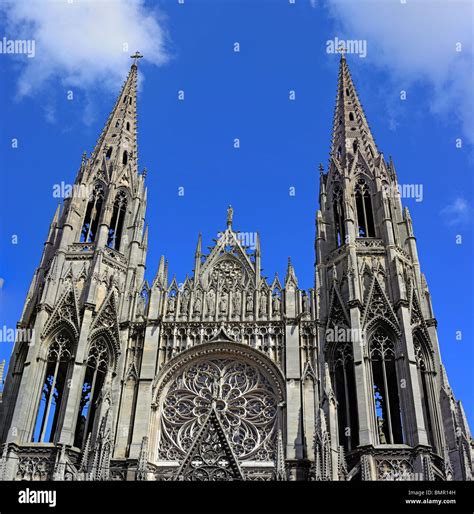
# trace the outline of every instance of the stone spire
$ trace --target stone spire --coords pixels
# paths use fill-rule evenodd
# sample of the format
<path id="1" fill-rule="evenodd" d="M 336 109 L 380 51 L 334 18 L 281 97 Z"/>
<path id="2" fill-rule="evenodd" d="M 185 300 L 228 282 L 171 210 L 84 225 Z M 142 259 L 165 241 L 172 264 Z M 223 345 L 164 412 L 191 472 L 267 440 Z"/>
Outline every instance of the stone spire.
<path id="1" fill-rule="evenodd" d="M 349 69 L 346 59 L 342 52 L 340 62 L 336 102 L 332 138 L 331 155 L 340 163 L 344 165 L 348 154 L 355 155 L 357 150 L 369 161 L 378 156 L 378 151 L 373 137 L 368 124 L 354 84 Z"/>
<path id="2" fill-rule="evenodd" d="M 102 132 L 91 155 L 90 161 L 93 169 L 97 165 L 102 166 L 103 159 L 120 165 L 126 165 L 130 163 L 133 170 L 138 174 L 137 144 L 137 85 L 138 67 L 136 63 L 138 56 L 131 56 L 134 60 L 115 105 L 109 116 Z"/>
<path id="3" fill-rule="evenodd" d="M 285 279 L 285 286 L 291 282 L 296 288 L 298 283 L 296 276 L 294 268 L 292 264 L 291 259 L 292 258 L 288 257 L 288 262 L 287 271 Z"/>
<path id="4" fill-rule="evenodd" d="M 194 276 L 197 277 L 199 276 L 201 264 L 202 248 L 202 236 L 203 235 L 199 234 L 195 254 Z"/>

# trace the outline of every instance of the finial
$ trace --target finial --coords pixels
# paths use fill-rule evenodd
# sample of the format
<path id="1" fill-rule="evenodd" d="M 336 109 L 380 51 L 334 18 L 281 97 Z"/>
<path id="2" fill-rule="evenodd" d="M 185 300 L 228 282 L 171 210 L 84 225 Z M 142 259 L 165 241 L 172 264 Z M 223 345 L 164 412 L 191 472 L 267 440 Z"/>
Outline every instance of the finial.
<path id="1" fill-rule="evenodd" d="M 324 167 L 322 163 L 321 164 L 320 162 L 319 167 L 320 174 L 323 174 L 324 171 Z"/>
<path id="2" fill-rule="evenodd" d="M 231 205 L 229 205 L 227 211 L 227 227 L 230 228 L 231 228 L 233 219 L 233 209 Z"/>
<path id="3" fill-rule="evenodd" d="M 86 165 L 85 164 L 87 160 L 87 153 L 85 150 L 82 154 L 82 161 L 81 159 L 82 165 Z"/>
<path id="4" fill-rule="evenodd" d="M 132 65 L 133 66 L 137 66 L 138 59 L 143 58 L 143 55 L 138 51 L 136 51 L 134 55 L 130 56 L 134 61 Z"/>
<path id="5" fill-rule="evenodd" d="M 337 50 L 337 52 L 341 54 L 341 61 L 344 60 L 345 60 L 345 48 L 344 44 L 341 44 Z"/>
<path id="6" fill-rule="evenodd" d="M 147 174 L 147 169 L 145 166 L 142 172 L 143 178 L 146 178 Z"/>

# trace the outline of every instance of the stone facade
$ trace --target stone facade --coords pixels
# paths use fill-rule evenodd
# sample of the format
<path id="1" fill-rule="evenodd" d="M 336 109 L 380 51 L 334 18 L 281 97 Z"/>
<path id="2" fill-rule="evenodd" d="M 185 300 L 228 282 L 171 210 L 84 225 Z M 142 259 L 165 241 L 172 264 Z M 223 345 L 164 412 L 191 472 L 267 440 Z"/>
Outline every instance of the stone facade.
<path id="1" fill-rule="evenodd" d="M 317 213 L 315 288 L 301 291 L 291 260 L 283 283 L 276 275 L 270 283 L 261 273 L 261 250 L 258 235 L 250 246 L 233 227 L 233 208 L 228 208 L 226 225 L 206 255 L 198 238 L 193 275 L 181 284 L 168 278 L 168 264 L 163 257 L 151 285 L 144 280 L 147 247 L 145 170 L 139 174 L 137 162 L 136 105 L 137 66 L 134 62 L 120 95 L 92 154 L 83 158 L 73 194 L 55 214 L 40 262 L 29 289 L 19 327 L 30 331 L 32 338 L 15 343 L 1 405 L 1 475 L 3 479 L 64 480 L 471 480 L 472 476 L 472 441 L 462 406 L 453 396 L 441 360 L 429 291 L 419 264 L 411 217 L 401 204 L 394 163 L 385 161 L 374 141 L 343 55 L 340 64 L 332 149 L 328 169 L 320 174 L 320 209 Z"/>

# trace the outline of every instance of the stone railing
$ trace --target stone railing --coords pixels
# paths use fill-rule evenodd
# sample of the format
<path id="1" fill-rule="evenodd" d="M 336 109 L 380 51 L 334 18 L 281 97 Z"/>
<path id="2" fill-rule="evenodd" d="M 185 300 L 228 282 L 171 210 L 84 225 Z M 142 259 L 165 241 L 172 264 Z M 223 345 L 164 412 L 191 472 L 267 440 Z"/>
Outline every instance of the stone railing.
<path id="1" fill-rule="evenodd" d="M 357 238 L 355 242 L 356 248 L 358 250 L 384 250 L 384 244 L 382 239 L 374 238 Z"/>

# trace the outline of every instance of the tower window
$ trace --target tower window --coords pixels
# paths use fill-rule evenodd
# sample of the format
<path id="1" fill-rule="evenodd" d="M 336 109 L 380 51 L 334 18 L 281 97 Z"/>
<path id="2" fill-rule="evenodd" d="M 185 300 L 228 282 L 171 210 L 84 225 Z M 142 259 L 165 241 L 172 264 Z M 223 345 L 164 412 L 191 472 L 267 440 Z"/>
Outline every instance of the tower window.
<path id="1" fill-rule="evenodd" d="M 334 373 L 333 377 L 335 394 L 337 399 L 339 438 L 340 443 L 348 451 L 355 449 L 358 444 L 358 421 L 357 406 L 353 357 L 351 343 L 347 342 L 338 346 L 335 351 L 334 362 Z"/>
<path id="2" fill-rule="evenodd" d="M 358 237 L 375 237 L 375 231 L 372 207 L 371 203 L 370 192 L 364 180 L 365 179 L 359 179 L 355 189 L 355 194 L 358 225 Z"/>
<path id="3" fill-rule="evenodd" d="M 357 150 L 358 146 L 358 145 L 357 141 L 354 141 L 352 145 L 353 149 L 353 153 L 355 154 Z"/>
<path id="4" fill-rule="evenodd" d="M 414 337 L 414 344 L 415 356 L 417 364 L 418 378 L 419 386 L 421 397 L 421 401 L 423 412 L 424 422 L 427 434 L 428 442 L 431 446 L 434 446 L 433 427 L 430 396 L 431 384 L 431 378 L 426 365 L 427 359 L 426 359 L 420 342 L 417 337 Z"/>
<path id="5" fill-rule="evenodd" d="M 346 88 L 346 96 L 349 96 L 350 95 L 349 90 L 350 89 Z"/>
<path id="6" fill-rule="evenodd" d="M 68 376 L 68 370 L 72 355 L 72 345 L 70 340 L 64 332 L 60 332 L 54 339 L 49 348 L 48 352 L 45 375 L 40 403 L 38 409 L 32 442 L 53 442 L 56 434 L 62 404 Z"/>
<path id="7" fill-rule="evenodd" d="M 354 115 L 351 111 L 349 114 L 349 119 L 350 121 L 354 121 Z"/>
<path id="8" fill-rule="evenodd" d="M 91 196 L 88 203 L 81 232 L 80 242 L 94 242 L 96 235 L 99 221 L 101 213 L 104 195 L 104 189 L 101 183 L 97 183 Z"/>
<path id="9" fill-rule="evenodd" d="M 373 385 L 373 397 L 379 444 L 403 444 L 403 434 L 401 420 L 399 395 L 398 392 L 398 384 L 395 361 L 395 354 L 393 341 L 384 330 L 379 327 L 371 338 L 370 345 L 370 355 Z"/>
<path id="10" fill-rule="evenodd" d="M 123 101 L 123 103 L 125 103 L 127 99 L 127 95 L 125 95 Z"/>
<path id="11" fill-rule="evenodd" d="M 108 160 L 110 159 L 112 155 L 113 148 L 111 145 L 107 150 L 106 155 L 106 159 Z"/>
<path id="12" fill-rule="evenodd" d="M 116 250 L 120 250 L 121 241 L 125 217 L 127 204 L 127 199 L 126 195 L 124 191 L 119 191 L 114 202 L 113 213 L 109 230 L 108 237 L 107 246 Z"/>
<path id="13" fill-rule="evenodd" d="M 127 122 L 126 125 L 126 130 L 129 131 L 130 129 L 130 122 Z"/>
<path id="14" fill-rule="evenodd" d="M 104 384 L 109 363 L 107 345 L 104 339 L 96 339 L 91 345 L 87 362 L 87 366 L 81 396 L 79 410 L 76 426 L 74 445 L 79 448 L 83 448 L 87 438 L 94 425 L 94 420 L 97 410 L 100 394 Z"/>
<path id="15" fill-rule="evenodd" d="M 128 154 L 127 150 L 124 150 L 122 159 L 122 163 L 125 165 L 127 164 L 128 160 Z"/>
<path id="16" fill-rule="evenodd" d="M 340 145 L 337 150 L 337 154 L 336 154 L 339 159 L 340 159 L 342 154 L 342 149 Z"/>
<path id="17" fill-rule="evenodd" d="M 129 101 L 129 105 L 132 105 L 132 99 L 130 96 Z"/>
<path id="18" fill-rule="evenodd" d="M 333 212 L 336 244 L 338 248 L 345 243 L 345 234 L 344 213 L 342 196 L 342 192 L 339 186 L 335 186 L 333 194 Z"/>

